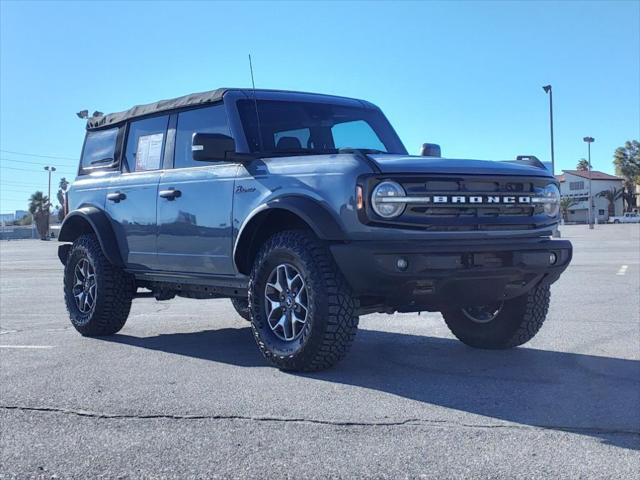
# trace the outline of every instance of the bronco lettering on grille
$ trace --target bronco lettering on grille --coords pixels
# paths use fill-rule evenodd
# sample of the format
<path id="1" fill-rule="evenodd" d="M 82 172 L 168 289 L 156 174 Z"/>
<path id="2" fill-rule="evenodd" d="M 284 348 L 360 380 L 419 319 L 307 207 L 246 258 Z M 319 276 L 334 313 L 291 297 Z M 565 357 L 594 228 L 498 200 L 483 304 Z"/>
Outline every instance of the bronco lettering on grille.
<path id="1" fill-rule="evenodd" d="M 532 203 L 532 197 L 529 195 L 507 195 L 503 196 L 495 195 L 455 195 L 451 196 L 447 195 L 436 195 L 432 197 L 424 197 L 424 203 L 445 204 L 512 204 L 527 205 Z"/>

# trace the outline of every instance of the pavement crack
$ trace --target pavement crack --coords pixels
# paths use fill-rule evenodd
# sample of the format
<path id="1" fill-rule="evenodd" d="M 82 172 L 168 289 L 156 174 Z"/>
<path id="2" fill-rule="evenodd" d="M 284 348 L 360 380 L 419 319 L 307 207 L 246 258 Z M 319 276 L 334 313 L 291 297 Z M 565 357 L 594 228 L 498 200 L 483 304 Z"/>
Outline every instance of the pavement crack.
<path id="1" fill-rule="evenodd" d="M 132 414 L 97 412 L 87 410 L 52 407 L 39 407 L 12 405 L 0 405 L 0 410 L 9 410 L 29 412 L 56 413 L 98 419 L 128 419 L 135 420 L 156 419 L 179 420 L 230 420 L 283 423 L 301 423 L 342 427 L 390 427 L 413 426 L 434 426 L 476 429 L 536 430 L 554 430 L 572 433 L 597 434 L 629 435 L 640 436 L 640 431 L 591 427 L 580 427 L 556 425 L 525 425 L 503 424 L 480 424 L 443 420 L 412 418 L 394 421 L 341 421 L 325 420 L 296 417 L 254 416 L 214 414 Z"/>

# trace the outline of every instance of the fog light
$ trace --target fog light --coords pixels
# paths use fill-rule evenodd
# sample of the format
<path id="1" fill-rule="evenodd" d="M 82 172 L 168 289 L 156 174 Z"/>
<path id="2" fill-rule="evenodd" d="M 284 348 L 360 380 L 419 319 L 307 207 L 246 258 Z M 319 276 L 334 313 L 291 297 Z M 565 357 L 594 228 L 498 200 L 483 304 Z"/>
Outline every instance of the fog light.
<path id="1" fill-rule="evenodd" d="M 556 263 L 557 259 L 557 255 L 553 252 L 552 251 L 549 255 L 549 262 L 552 266 L 553 265 Z"/>
<path id="2" fill-rule="evenodd" d="M 397 261 L 396 265 L 398 270 L 404 271 L 405 270 L 408 268 L 408 261 L 404 258 L 399 258 Z"/>

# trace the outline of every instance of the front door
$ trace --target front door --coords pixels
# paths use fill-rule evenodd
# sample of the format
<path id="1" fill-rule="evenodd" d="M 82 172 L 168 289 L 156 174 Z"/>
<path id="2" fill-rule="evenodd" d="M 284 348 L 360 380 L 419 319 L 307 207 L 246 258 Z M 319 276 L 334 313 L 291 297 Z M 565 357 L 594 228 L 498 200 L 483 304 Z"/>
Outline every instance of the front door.
<path id="1" fill-rule="evenodd" d="M 232 205 L 234 184 L 239 165 L 231 162 L 208 162 L 194 161 L 192 157 L 192 137 L 194 133 L 222 133 L 230 136 L 224 105 L 218 105 L 180 112 L 177 117 L 173 168 L 165 169 L 160 180 L 158 195 L 158 223 L 157 254 L 159 269 L 172 272 L 225 275 L 234 273 L 232 257 Z"/>
<path id="2" fill-rule="evenodd" d="M 132 122 L 129 124 L 123 159 L 123 169 L 121 174 L 113 178 L 107 192 L 106 209 L 110 216 L 124 261 L 128 268 L 140 270 L 156 268 L 156 241 L 157 230 L 156 207 L 161 168 L 164 152 L 168 121 L 168 116 L 160 116 Z"/>

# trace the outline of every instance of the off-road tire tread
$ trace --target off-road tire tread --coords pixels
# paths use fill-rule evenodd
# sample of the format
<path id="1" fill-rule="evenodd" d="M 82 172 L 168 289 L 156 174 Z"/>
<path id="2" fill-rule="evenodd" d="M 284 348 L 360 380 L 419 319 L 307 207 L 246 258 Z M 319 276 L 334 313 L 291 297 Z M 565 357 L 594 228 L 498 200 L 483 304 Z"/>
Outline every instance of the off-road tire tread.
<path id="1" fill-rule="evenodd" d="M 359 302 L 352 294 L 351 289 L 336 265 L 326 245 L 310 233 L 298 230 L 292 230 L 275 233 L 263 246 L 254 261 L 249 284 L 250 306 L 252 303 L 253 281 L 260 266 L 274 249 L 289 249 L 315 267 L 309 274 L 316 277 L 313 284 L 324 285 L 326 289 L 327 319 L 327 327 L 320 345 L 312 359 L 303 363 L 291 358 L 278 355 L 269 350 L 261 340 L 255 326 L 252 321 L 252 330 L 260 351 L 267 360 L 282 370 L 303 371 L 317 371 L 326 369 L 334 365 L 346 356 L 355 338 L 359 321 L 358 312 Z"/>
<path id="2" fill-rule="evenodd" d="M 121 330 L 125 324 L 129 315 L 132 301 L 135 290 L 135 282 L 132 276 L 110 263 L 105 256 L 96 237 L 91 234 L 85 234 L 75 240 L 69 254 L 65 270 L 65 304 L 73 325 L 83 336 L 102 336 L 111 335 Z M 77 314 L 73 298 L 67 291 L 67 280 L 69 275 L 73 275 L 74 264 L 70 260 L 78 249 L 86 249 L 92 257 L 97 275 L 101 276 L 102 284 L 98 294 L 100 300 L 92 314 L 92 318 L 84 325 L 74 322 Z"/>
<path id="3" fill-rule="evenodd" d="M 550 302 L 550 285 L 539 285 L 528 292 L 521 298 L 517 298 L 510 301 L 522 301 L 522 306 L 516 309 L 517 311 L 510 315 L 509 320 L 518 322 L 514 332 L 501 338 L 486 339 L 480 340 L 472 335 L 469 335 L 458 326 L 463 314 L 459 309 L 442 312 L 443 317 L 451 332 L 462 342 L 475 348 L 492 349 L 507 349 L 522 345 L 532 339 L 538 332 L 546 319 Z"/>
<path id="4" fill-rule="evenodd" d="M 550 303 L 550 285 L 536 287 L 527 293 L 524 314 L 517 330 L 513 336 L 506 342 L 504 348 L 512 348 L 524 344 L 533 338 L 541 328 L 546 318 Z"/>

